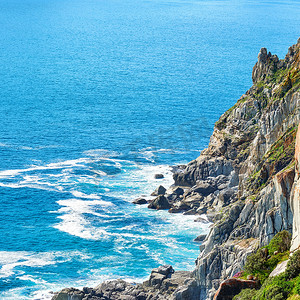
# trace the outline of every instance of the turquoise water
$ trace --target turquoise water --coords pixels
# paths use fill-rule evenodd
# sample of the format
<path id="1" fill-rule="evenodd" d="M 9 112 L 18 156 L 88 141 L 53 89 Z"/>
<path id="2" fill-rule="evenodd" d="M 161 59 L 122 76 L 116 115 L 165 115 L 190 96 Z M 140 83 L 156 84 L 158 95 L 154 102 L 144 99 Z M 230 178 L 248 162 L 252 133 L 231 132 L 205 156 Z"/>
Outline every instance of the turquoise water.
<path id="1" fill-rule="evenodd" d="M 282 57 L 300 35 L 300 1 L 230 1 L 98 0 L 0 0 L 0 98 L 1 102 L 0 151 L 0 299 L 46 299 L 50 297 L 49 291 L 68 286 L 93 286 L 106 279 L 120 278 L 141 281 L 147 277 L 151 269 L 161 264 L 170 263 L 177 269 L 193 269 L 194 261 L 199 253 L 199 244 L 193 242 L 193 237 L 208 231 L 208 225 L 194 222 L 194 217 L 168 214 L 149 210 L 144 206 L 133 206 L 130 201 L 141 195 L 148 195 L 161 183 L 166 186 L 172 184 L 172 175 L 169 165 L 187 162 L 197 157 L 202 149 L 208 144 L 214 123 L 251 85 L 251 72 L 260 48 L 265 47 Z M 154 179 L 154 173 L 163 173 L 166 177 L 161 181 Z"/>

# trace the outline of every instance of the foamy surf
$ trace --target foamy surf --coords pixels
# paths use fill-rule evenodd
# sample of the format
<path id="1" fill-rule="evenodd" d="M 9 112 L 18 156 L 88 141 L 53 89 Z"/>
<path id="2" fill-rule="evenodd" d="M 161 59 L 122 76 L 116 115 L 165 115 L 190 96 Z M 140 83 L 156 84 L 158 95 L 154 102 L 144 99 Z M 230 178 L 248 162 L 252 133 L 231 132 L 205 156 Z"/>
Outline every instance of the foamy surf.
<path id="1" fill-rule="evenodd" d="M 0 273 L 0 278 L 16 284 L 21 283 L 28 286 L 27 296 L 22 295 L 26 290 L 10 288 L 11 294 L 16 294 L 18 299 L 49 299 L 52 295 L 49 291 L 58 290 L 72 282 L 75 287 L 94 286 L 107 279 L 126 278 L 137 282 L 146 277 L 152 268 L 164 263 L 172 263 L 175 268 L 193 269 L 194 259 L 187 261 L 182 259 L 184 251 L 192 257 L 197 257 L 198 246 L 192 244 L 192 239 L 200 233 L 208 231 L 208 225 L 196 223 L 193 216 L 173 215 L 165 211 L 155 211 L 147 209 L 145 205 L 137 206 L 130 203 L 135 199 L 141 196 L 151 199 L 150 193 L 160 184 L 168 188 L 173 182 L 172 168 L 167 165 L 151 163 L 148 159 L 170 150 L 162 149 L 154 152 L 150 149 L 144 149 L 141 153 L 133 155 L 142 157 L 144 162 L 121 158 L 115 153 L 110 154 L 102 150 L 85 151 L 83 157 L 44 164 L 40 162 L 27 168 L 12 170 L 1 170 L 0 175 L 0 186 L 23 191 L 37 191 L 28 193 L 39 198 L 32 200 L 35 207 L 34 201 L 41 201 L 40 196 L 52 193 L 47 204 L 48 209 L 46 219 L 53 220 L 45 226 L 54 240 L 58 235 L 60 239 L 54 242 L 55 247 L 64 248 L 83 247 L 90 251 L 85 258 L 79 255 L 73 254 L 73 250 L 66 252 L 13 252 L 9 254 L 13 259 L 9 260 L 7 256 L 3 256 L 3 263 Z M 66 282 L 59 280 L 61 272 L 66 273 L 71 268 Z M 26 224 L 23 230 L 32 230 L 32 224 Z M 163 174 L 163 179 L 155 179 L 155 174 Z M 51 270 L 55 276 L 49 276 L 44 270 Z M 136 277 L 135 268 L 139 269 L 140 275 Z M 7 294 L 0 293 L 0 297 L 7 298 Z M 76 266 L 76 272 L 72 271 L 72 267 Z"/>

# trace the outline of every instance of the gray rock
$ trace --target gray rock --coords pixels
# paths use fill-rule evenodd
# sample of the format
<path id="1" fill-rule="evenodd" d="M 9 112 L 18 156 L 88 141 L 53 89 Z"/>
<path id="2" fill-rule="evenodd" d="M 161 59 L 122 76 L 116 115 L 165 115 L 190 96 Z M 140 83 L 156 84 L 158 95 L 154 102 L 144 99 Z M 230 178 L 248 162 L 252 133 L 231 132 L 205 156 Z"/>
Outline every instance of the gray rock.
<path id="1" fill-rule="evenodd" d="M 288 260 L 284 261 L 278 264 L 274 270 L 273 270 L 269 276 L 270 277 L 274 277 L 279 275 L 284 272 L 285 272 L 285 271 L 287 267 Z"/>

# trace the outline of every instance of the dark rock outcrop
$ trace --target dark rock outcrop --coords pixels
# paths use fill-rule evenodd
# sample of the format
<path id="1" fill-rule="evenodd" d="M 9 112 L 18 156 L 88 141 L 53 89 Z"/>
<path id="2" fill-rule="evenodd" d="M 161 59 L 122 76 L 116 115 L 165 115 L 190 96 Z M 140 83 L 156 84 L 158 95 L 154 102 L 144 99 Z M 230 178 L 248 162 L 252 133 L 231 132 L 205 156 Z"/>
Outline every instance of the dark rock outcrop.
<path id="1" fill-rule="evenodd" d="M 131 203 L 139 205 L 146 204 L 149 202 L 145 199 L 143 198 L 138 198 L 136 199 Z"/>
<path id="2" fill-rule="evenodd" d="M 153 196 L 164 195 L 166 191 L 166 188 L 165 188 L 161 185 L 157 187 L 156 190 L 150 195 Z"/>
<path id="3" fill-rule="evenodd" d="M 156 179 L 160 179 L 164 178 L 164 175 L 162 174 L 155 174 L 154 177 Z"/>

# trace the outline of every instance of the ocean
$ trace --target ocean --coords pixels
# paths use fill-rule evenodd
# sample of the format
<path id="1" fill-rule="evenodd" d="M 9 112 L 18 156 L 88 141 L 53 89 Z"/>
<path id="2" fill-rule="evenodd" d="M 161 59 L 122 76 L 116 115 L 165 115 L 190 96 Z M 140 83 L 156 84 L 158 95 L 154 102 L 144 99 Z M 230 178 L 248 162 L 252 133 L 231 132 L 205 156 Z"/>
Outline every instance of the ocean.
<path id="1" fill-rule="evenodd" d="M 193 241 L 194 237 L 209 232 L 209 223 L 194 222 L 195 217 L 150 210 L 145 205 L 137 206 L 130 203 L 139 196 L 148 196 L 160 183 L 166 187 L 172 184 L 172 165 L 184 164 L 197 157 L 208 144 L 215 122 L 226 109 L 230 108 L 251 85 L 251 72 L 261 46 L 283 58 L 289 46 L 296 42 L 300 35 L 300 1 L 258 1 L 144 0 L 0 0 L 0 102 L 1 127 L 0 131 L 0 299 L 51 299 L 51 292 L 66 287 L 94 286 L 107 279 L 122 278 L 131 281 L 140 282 L 146 279 L 151 269 L 163 264 L 172 264 L 175 270 L 193 270 L 199 251 L 199 244 Z M 154 179 L 156 173 L 165 174 L 163 179 Z"/>

